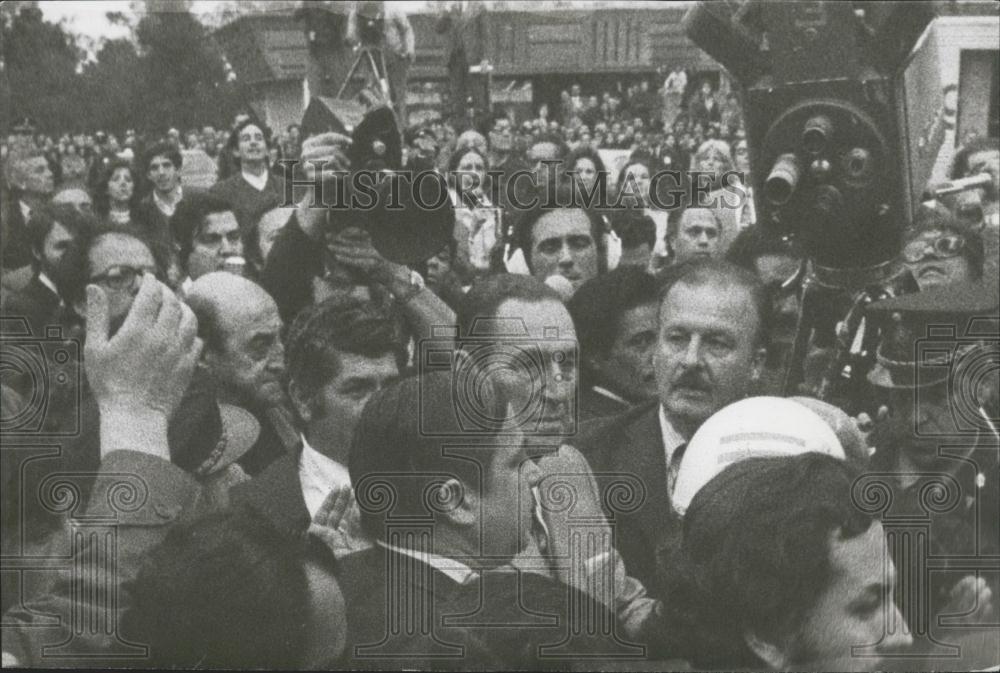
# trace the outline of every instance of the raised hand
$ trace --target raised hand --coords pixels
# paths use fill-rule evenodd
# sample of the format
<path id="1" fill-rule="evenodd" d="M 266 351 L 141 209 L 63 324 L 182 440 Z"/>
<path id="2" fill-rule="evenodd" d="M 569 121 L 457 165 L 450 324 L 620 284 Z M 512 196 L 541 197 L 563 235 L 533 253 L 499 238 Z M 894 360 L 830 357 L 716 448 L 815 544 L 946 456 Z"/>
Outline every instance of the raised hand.
<path id="1" fill-rule="evenodd" d="M 117 333 L 111 336 L 108 299 L 103 289 L 95 285 L 87 286 L 87 325 L 84 364 L 87 379 L 101 409 L 113 407 L 134 409 L 158 414 L 168 419 L 176 409 L 189 383 L 202 348 L 202 342 L 197 337 L 197 321 L 192 311 L 151 274 L 146 274 L 126 319 Z"/>

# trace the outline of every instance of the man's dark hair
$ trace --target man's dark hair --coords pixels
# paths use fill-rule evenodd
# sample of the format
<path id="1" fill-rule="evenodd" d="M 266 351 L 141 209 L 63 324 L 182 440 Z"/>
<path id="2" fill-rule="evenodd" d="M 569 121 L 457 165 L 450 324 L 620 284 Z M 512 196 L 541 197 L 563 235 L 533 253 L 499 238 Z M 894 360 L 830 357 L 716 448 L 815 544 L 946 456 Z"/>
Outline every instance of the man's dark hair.
<path id="1" fill-rule="evenodd" d="M 270 148 L 272 143 L 272 136 L 271 129 L 262 122 L 254 118 L 249 118 L 241 121 L 235 126 L 231 132 L 227 142 L 227 149 L 231 152 L 235 151 L 238 147 L 240 134 L 242 130 L 251 125 L 256 126 L 262 131 L 264 138 L 266 148 Z"/>
<path id="2" fill-rule="evenodd" d="M 706 484 L 695 496 L 684 517 L 681 547 L 662 553 L 658 559 L 667 589 L 665 599 L 664 646 L 671 656 L 685 658 L 699 668 L 751 669 L 763 664 L 746 644 L 745 635 L 749 631 L 762 638 L 784 642 L 791 638 L 831 582 L 830 535 L 849 540 L 868 531 L 874 519 L 856 506 L 852 499 L 852 486 L 860 474 L 849 463 L 823 454 L 807 453 L 796 456 L 753 458 L 732 464 Z"/>
<path id="3" fill-rule="evenodd" d="M 143 174 L 148 174 L 150 164 L 155 157 L 160 156 L 166 157 L 174 166 L 177 170 L 181 169 L 183 162 L 183 158 L 179 149 L 173 145 L 162 141 L 155 144 L 147 150 L 143 156 L 141 165 Z"/>
<path id="4" fill-rule="evenodd" d="M 667 274 L 660 294 L 659 307 L 661 325 L 664 304 L 672 290 L 679 285 L 692 287 L 721 286 L 728 289 L 741 288 L 750 296 L 751 303 L 758 318 L 758 328 L 755 337 L 755 342 L 758 347 L 768 347 L 771 317 L 771 298 L 764 284 L 755 273 L 724 260 L 700 259 L 695 258 L 673 268 Z"/>
<path id="5" fill-rule="evenodd" d="M 545 143 L 553 144 L 556 148 L 556 153 L 555 160 L 563 160 L 568 152 L 568 147 L 563 139 L 560 135 L 548 131 L 544 131 L 537 136 L 531 138 L 528 143 L 527 148 L 528 152 L 534 146 Z"/>
<path id="6" fill-rule="evenodd" d="M 642 269 L 635 267 L 621 267 L 608 273 L 586 281 L 567 304 L 575 325 L 585 375 L 592 373 L 586 371 L 588 359 L 596 355 L 608 355 L 620 328 L 619 322 L 625 311 L 648 304 L 656 306 L 659 295 L 659 289 L 656 280 Z"/>
<path id="7" fill-rule="evenodd" d="M 971 156 L 975 153 L 992 150 L 1000 150 L 1000 139 L 995 137 L 977 136 L 960 148 L 956 153 L 953 160 L 950 175 L 950 179 L 954 180 L 966 177 L 970 168 L 968 163 Z"/>
<path id="8" fill-rule="evenodd" d="M 457 479 L 464 488 L 477 492 L 485 481 L 493 452 L 500 444 L 494 434 L 463 432 L 458 419 L 451 370 L 423 372 L 419 377 L 407 377 L 391 384 L 373 395 L 366 405 L 356 430 L 350 453 L 349 470 L 359 506 L 362 527 L 371 540 L 386 540 L 388 519 L 410 516 L 424 518 L 435 513 L 433 506 L 436 499 L 432 489 L 450 478 Z M 478 401 L 489 407 L 483 412 L 491 418 L 504 418 L 507 412 L 506 399 L 486 381 L 489 392 Z M 446 438 L 426 429 L 445 430 L 452 436 Z M 390 509 L 379 505 L 390 504 Z M 457 451 L 445 450 L 450 446 Z"/>
<path id="9" fill-rule="evenodd" d="M 574 187 L 574 182 L 564 176 L 557 179 L 555 185 L 544 185 L 535 190 L 531 207 L 515 215 L 515 241 L 522 251 L 527 265 L 532 268 L 531 254 L 533 230 L 534 225 L 545 215 L 560 210 L 578 210 L 586 216 L 590 225 L 590 233 L 596 247 L 598 256 L 598 273 L 603 273 L 607 270 L 606 246 L 604 237 L 605 229 L 604 221 L 599 212 L 592 208 L 582 207 L 579 189 Z M 560 207 L 556 204 L 578 204 L 578 206 L 566 208 Z"/>
<path id="10" fill-rule="evenodd" d="M 338 375 L 341 365 L 339 354 L 350 353 L 372 358 L 390 354 L 396 356 L 398 365 L 403 363 L 403 347 L 399 322 L 391 313 L 371 302 L 343 295 L 331 297 L 322 303 L 310 306 L 297 315 L 288 332 L 285 353 L 288 380 L 294 381 L 307 397 L 311 397 Z"/>
<path id="11" fill-rule="evenodd" d="M 756 273 L 756 260 L 765 255 L 785 255 L 800 259 L 804 254 L 792 243 L 756 225 L 753 225 L 741 231 L 733 241 L 726 255 L 726 259 L 736 265 Z"/>
<path id="12" fill-rule="evenodd" d="M 562 302 L 561 296 L 552 289 L 534 277 L 518 274 L 499 273 L 487 276 L 475 282 L 461 300 L 456 316 L 460 337 L 466 337 L 481 333 L 481 324 L 477 326 L 477 322 L 495 317 L 501 305 L 507 300 L 518 300 L 529 303 L 537 303 L 547 301 Z"/>
<path id="13" fill-rule="evenodd" d="M 70 204 L 46 204 L 32 210 L 27 225 L 28 238 L 32 251 L 37 255 L 42 255 L 46 238 L 51 231 L 55 224 L 59 224 L 76 237 L 77 244 L 99 226 L 94 216 L 79 211 Z M 39 263 L 38 259 L 33 259 L 32 264 L 36 271 Z"/>
<path id="14" fill-rule="evenodd" d="M 131 591 L 132 604 L 123 616 L 122 629 L 133 642 L 148 644 L 152 665 L 165 668 L 294 668 L 306 646 L 305 624 L 309 617 L 309 591 L 302 546 L 260 519 L 237 509 L 215 512 L 192 522 L 172 527 L 161 544 L 145 556 Z"/>
<path id="15" fill-rule="evenodd" d="M 623 248 L 631 250 L 637 248 L 643 244 L 648 244 L 651 250 L 656 246 L 656 225 L 654 221 L 643 209 L 635 208 L 625 208 L 614 211 L 611 219 L 612 227 L 620 239 Z"/>
<path id="16" fill-rule="evenodd" d="M 174 213 L 170 220 L 170 229 L 179 246 L 179 264 L 186 270 L 188 258 L 194 246 L 194 241 L 200 233 L 207 217 L 213 214 L 225 212 L 233 212 L 233 207 L 226 201 L 208 193 L 194 193 L 185 195 L 177 205 Z"/>

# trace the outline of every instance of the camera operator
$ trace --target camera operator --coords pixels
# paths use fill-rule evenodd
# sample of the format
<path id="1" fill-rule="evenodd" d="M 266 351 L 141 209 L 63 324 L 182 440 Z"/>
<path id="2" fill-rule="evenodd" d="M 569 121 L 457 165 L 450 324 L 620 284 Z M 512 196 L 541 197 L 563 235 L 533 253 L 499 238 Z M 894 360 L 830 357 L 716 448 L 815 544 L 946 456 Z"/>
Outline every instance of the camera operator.
<path id="1" fill-rule="evenodd" d="M 874 320 L 882 324 L 884 337 L 878 348 L 877 363 L 867 378 L 888 400 L 888 414 L 869 435 L 869 444 L 875 448 L 870 463 L 880 488 L 891 488 L 883 518 L 887 525 L 911 515 L 925 519 L 927 554 L 947 562 L 940 570 L 921 576 L 916 566 L 900 573 L 918 585 L 904 588 L 903 614 L 925 614 L 929 629 L 927 647 L 940 635 L 947 643 L 959 638 L 972 647 L 962 657 L 987 655 L 967 638 L 977 638 L 976 631 L 995 621 L 1000 574 L 995 568 L 974 570 L 966 559 L 994 556 L 1000 549 L 996 516 L 999 501 L 996 420 L 998 386 L 996 345 L 970 336 L 985 317 L 996 326 L 997 296 L 982 284 L 958 283 L 878 302 L 868 309 Z M 963 633 L 945 634 L 937 616 L 963 614 Z M 954 326 L 956 338 L 938 339 L 929 329 Z M 918 558 L 907 559 L 905 545 L 893 550 L 897 564 L 921 562 Z M 933 504 L 928 497 L 930 489 L 937 489 Z M 989 656 L 996 657 L 996 644 L 992 644 Z M 973 669 L 988 664 L 971 661 Z M 938 507 L 945 500 L 954 506 Z"/>
<path id="2" fill-rule="evenodd" d="M 380 49 L 385 57 L 386 74 L 393 98 L 393 103 L 401 125 L 405 127 L 407 123 L 406 110 L 406 86 L 408 69 L 415 59 L 415 40 L 413 30 L 406 15 L 393 3 L 386 3 L 380 0 L 358 0 L 349 15 L 345 40 L 349 44 Z"/>

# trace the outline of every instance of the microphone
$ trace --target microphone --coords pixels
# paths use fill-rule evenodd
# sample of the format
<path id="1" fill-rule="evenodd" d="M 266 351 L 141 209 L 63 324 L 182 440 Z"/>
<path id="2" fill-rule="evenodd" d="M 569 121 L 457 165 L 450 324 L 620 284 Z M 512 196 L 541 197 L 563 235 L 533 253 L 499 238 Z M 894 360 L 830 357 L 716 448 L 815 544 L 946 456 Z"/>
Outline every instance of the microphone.
<path id="1" fill-rule="evenodd" d="M 558 274 L 553 274 L 545 279 L 544 283 L 558 293 L 564 302 L 569 300 L 573 295 L 575 291 L 570 281 L 563 276 Z"/>
<path id="2" fill-rule="evenodd" d="M 993 180 L 992 174 L 986 173 L 980 173 L 980 174 L 956 180 L 939 183 L 932 187 L 928 187 L 924 192 L 922 196 L 923 201 L 935 200 L 948 195 L 987 186 L 991 184 Z"/>

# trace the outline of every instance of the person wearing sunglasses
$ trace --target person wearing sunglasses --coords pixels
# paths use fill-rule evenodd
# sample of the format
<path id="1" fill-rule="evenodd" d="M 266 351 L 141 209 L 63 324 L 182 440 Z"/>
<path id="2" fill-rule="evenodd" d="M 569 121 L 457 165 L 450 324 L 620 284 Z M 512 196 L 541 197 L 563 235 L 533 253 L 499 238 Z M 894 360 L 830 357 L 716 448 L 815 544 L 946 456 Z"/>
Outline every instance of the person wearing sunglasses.
<path id="1" fill-rule="evenodd" d="M 982 236 L 977 232 L 963 228 L 943 217 L 939 216 L 910 231 L 905 240 L 901 253 L 902 261 L 914 276 L 921 290 L 933 287 L 953 284 L 959 282 L 978 280 L 983 274 L 984 253 Z"/>

